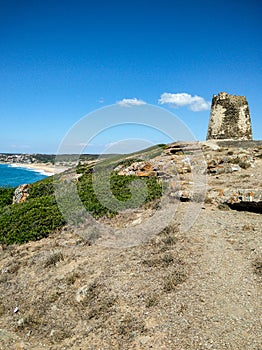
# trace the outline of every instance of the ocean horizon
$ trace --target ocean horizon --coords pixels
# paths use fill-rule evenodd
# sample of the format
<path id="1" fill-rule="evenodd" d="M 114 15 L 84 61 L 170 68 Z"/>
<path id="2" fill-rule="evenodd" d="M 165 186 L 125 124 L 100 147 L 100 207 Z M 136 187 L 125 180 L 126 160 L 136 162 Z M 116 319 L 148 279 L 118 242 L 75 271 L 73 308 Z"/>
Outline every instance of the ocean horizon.
<path id="1" fill-rule="evenodd" d="M 36 182 L 48 177 L 48 173 L 45 172 L 40 170 L 31 169 L 24 167 L 18 167 L 14 165 L 10 164 L 0 164 L 0 187 L 16 187 L 23 184 L 28 184 Z"/>

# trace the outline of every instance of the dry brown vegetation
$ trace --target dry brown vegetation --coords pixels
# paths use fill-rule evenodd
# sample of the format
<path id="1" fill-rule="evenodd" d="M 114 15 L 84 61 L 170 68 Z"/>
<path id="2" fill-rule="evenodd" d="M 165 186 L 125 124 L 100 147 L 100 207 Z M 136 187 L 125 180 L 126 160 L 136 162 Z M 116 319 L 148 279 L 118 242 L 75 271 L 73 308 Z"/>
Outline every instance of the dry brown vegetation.
<path id="1" fill-rule="evenodd" d="M 261 263 L 262 259 L 261 234 L 261 214 L 220 209 L 215 205 L 205 201 L 195 224 L 186 232 L 181 232 L 180 224 L 190 203 L 184 202 L 178 205 L 175 220 L 160 233 L 141 245 L 127 248 L 109 248 L 88 242 L 68 226 L 42 240 L 21 245 L 3 246 L 0 255 L 0 349 L 67 350 L 127 349 L 204 350 L 208 349 L 223 350 L 261 350 Z M 238 184 L 243 178 L 260 184 L 260 170 L 256 163 L 256 168 L 242 169 L 239 174 L 225 174 L 209 177 L 209 187 L 234 183 L 234 176 Z M 152 209 L 148 203 L 143 210 L 121 213 L 112 218 L 105 218 L 104 223 L 114 226 L 132 225 L 139 217 L 142 221 L 151 214 Z"/>
<path id="2" fill-rule="evenodd" d="M 225 212 L 208 205 L 203 209 L 198 221 L 189 232 L 182 234 L 175 223 L 149 242 L 141 246 L 123 249 L 113 249 L 87 244 L 74 233 L 67 230 L 37 242 L 28 243 L 22 246 L 11 246 L 1 252 L 1 296 L 0 309 L 1 349 L 15 349 L 19 345 L 23 349 L 194 349 L 208 349 L 212 343 L 215 349 L 258 349 L 260 345 L 260 316 L 259 301 L 261 277 L 260 220 L 260 214 L 229 211 Z M 180 208 L 182 216 L 187 203 L 183 203 Z M 14 313 L 15 306 L 20 310 Z"/>

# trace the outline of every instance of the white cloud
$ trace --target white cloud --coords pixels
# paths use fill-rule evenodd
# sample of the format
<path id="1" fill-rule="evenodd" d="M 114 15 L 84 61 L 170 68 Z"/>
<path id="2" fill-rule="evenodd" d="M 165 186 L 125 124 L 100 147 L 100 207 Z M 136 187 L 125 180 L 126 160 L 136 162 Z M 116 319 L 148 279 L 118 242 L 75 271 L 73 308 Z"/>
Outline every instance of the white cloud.
<path id="1" fill-rule="evenodd" d="M 117 102 L 117 104 L 123 107 L 127 107 L 136 106 L 144 105 L 147 103 L 144 101 L 136 98 L 130 99 L 125 99 L 127 98 L 123 99 L 122 100 Z"/>
<path id="2" fill-rule="evenodd" d="M 186 106 L 193 111 L 196 112 L 209 109 L 211 104 L 202 97 L 198 96 L 197 95 L 193 96 L 187 93 L 163 93 L 158 101 L 159 104 L 169 104 L 174 107 L 179 107 Z"/>

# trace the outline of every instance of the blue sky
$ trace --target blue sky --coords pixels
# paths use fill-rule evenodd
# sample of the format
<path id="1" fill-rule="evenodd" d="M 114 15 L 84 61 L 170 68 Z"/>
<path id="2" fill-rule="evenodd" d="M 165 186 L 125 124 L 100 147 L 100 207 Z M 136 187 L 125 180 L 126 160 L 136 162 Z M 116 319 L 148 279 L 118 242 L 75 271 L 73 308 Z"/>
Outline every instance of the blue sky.
<path id="1" fill-rule="evenodd" d="M 176 114 L 191 130 L 197 140 L 205 140 L 209 116 L 209 105 L 213 94 L 223 91 L 238 95 L 246 95 L 249 103 L 255 139 L 262 139 L 261 55 L 261 38 L 262 6 L 259 0 L 220 1 L 132 0 L 99 0 L 95 1 L 67 0 L 0 0 L 0 152 L 55 153 L 61 141 L 70 128 L 84 116 L 100 108 L 117 103 L 128 104 L 146 103 L 161 107 Z M 120 139 L 119 128 L 111 133 L 112 143 Z M 98 152 L 104 139 L 100 137 L 100 147 L 94 143 L 88 151 Z M 136 132 L 133 126 L 126 137 L 133 137 Z M 109 143 L 105 137 L 104 144 Z M 157 140 L 161 142 L 160 135 Z"/>

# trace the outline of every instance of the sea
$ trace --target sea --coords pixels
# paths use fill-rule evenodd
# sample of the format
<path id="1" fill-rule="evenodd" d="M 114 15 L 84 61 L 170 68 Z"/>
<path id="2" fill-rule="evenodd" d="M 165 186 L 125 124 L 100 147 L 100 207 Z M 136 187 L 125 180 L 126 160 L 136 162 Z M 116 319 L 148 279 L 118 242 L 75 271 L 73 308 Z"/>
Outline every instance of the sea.
<path id="1" fill-rule="evenodd" d="M 47 173 L 39 171 L 34 171 L 36 170 L 21 167 L 17 167 L 13 165 L 5 164 L 0 164 L 0 187 L 16 187 L 22 184 L 28 184 L 36 182 L 45 178 L 48 176 Z"/>

